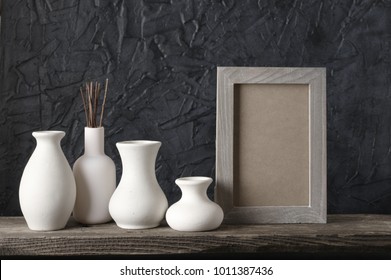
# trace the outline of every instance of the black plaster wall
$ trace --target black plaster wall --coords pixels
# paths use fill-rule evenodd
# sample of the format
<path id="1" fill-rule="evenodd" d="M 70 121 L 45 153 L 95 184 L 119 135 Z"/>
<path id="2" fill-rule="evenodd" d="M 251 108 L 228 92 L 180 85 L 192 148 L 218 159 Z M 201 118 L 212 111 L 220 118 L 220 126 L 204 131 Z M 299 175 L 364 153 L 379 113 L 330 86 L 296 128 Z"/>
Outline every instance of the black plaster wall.
<path id="1" fill-rule="evenodd" d="M 327 67 L 328 127 L 328 205 L 330 213 L 391 213 L 391 1 L 345 1 L 331 0 L 263 1 L 117 0 L 33 0 L 21 1 L 5 0 L 1 20 L 0 177 L 0 215 L 20 215 L 18 196 L 19 180 L 25 165 L 35 146 L 31 131 L 52 129 L 63 130 L 68 133 L 61 144 L 71 165 L 83 152 L 84 115 L 78 90 L 83 81 L 110 79 L 106 121 L 106 151 L 116 162 L 119 178 L 121 169 L 119 155 L 114 145 L 118 141 L 133 139 L 150 139 L 163 141 L 157 163 L 157 177 L 171 204 L 181 196 L 174 184 L 175 177 L 190 175 L 214 176 L 215 150 L 216 66 L 256 66 Z"/>

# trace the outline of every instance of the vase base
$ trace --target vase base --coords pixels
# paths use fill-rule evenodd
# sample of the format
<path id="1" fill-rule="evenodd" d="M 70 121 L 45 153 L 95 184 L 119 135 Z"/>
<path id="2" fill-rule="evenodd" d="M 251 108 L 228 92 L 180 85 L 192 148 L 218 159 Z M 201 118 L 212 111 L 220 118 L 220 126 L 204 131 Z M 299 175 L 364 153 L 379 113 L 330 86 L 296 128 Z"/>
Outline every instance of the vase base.
<path id="1" fill-rule="evenodd" d="M 177 227 L 169 225 L 173 230 L 181 232 L 205 232 L 212 231 L 218 229 L 220 225 L 219 226 L 211 227 L 191 227 L 185 228 L 181 227 Z"/>
<path id="2" fill-rule="evenodd" d="M 116 223 L 118 227 L 125 229 L 137 230 L 140 229 L 146 229 L 155 228 L 159 226 L 161 224 L 157 223 L 159 224 L 142 225 L 128 225 L 120 224 Z"/>
<path id="3" fill-rule="evenodd" d="M 65 228 L 65 226 L 57 227 L 32 227 L 28 226 L 29 229 L 33 231 L 39 231 L 43 232 L 48 231 L 56 231 L 61 230 Z"/>

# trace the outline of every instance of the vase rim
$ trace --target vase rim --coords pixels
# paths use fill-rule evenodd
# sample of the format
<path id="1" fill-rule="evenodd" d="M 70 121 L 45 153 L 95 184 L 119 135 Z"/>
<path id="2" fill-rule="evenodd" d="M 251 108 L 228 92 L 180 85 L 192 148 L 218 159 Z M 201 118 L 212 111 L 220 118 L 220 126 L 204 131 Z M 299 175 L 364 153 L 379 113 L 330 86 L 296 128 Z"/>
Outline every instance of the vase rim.
<path id="1" fill-rule="evenodd" d="M 177 182 L 182 184 L 185 183 L 185 184 L 188 183 L 192 184 L 193 183 L 200 183 L 198 182 L 204 183 L 209 182 L 209 185 L 213 180 L 213 179 L 209 177 L 203 176 L 190 176 L 186 177 L 181 177 L 175 180 L 176 184 Z"/>
<path id="2" fill-rule="evenodd" d="M 160 141 L 148 140 L 129 140 L 125 141 L 117 142 L 117 146 L 129 146 L 127 147 L 134 146 L 147 146 L 154 145 L 158 144 L 161 145 L 161 143 Z"/>
<path id="3" fill-rule="evenodd" d="M 95 130 L 99 130 L 98 129 L 100 130 L 105 128 L 103 126 L 97 127 L 87 127 L 86 125 L 85 129 Z"/>
<path id="4" fill-rule="evenodd" d="M 64 131 L 50 130 L 47 130 L 43 131 L 35 131 L 31 134 L 35 137 L 36 136 L 49 136 L 60 135 L 64 136 L 65 134 L 65 132 Z"/>

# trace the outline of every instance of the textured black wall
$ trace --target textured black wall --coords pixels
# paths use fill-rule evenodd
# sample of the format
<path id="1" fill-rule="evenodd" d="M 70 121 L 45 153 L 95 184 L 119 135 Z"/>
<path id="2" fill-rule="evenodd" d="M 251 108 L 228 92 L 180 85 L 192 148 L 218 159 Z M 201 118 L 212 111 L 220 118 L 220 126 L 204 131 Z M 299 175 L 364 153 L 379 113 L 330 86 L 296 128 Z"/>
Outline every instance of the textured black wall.
<path id="1" fill-rule="evenodd" d="M 116 0 L 36 0 L 20 1 L 4 0 L 1 30 L 0 179 L 0 215 L 20 214 L 18 198 L 19 181 L 24 167 L 35 146 L 31 131 L 57 129 L 67 131 L 62 143 L 67 157 L 71 164 L 82 154 L 84 118 L 78 87 L 85 81 L 110 79 L 106 120 L 106 151 L 115 161 L 120 176 L 120 159 L 114 144 L 118 141 L 133 139 L 150 139 L 163 141 L 157 164 L 158 179 L 170 202 L 177 200 L 180 194 L 174 184 L 175 177 L 189 175 L 214 176 L 215 150 L 216 66 L 264 66 L 327 67 L 328 115 L 328 205 L 330 213 L 358 212 L 365 213 L 391 213 L 391 1 L 305 1 L 256 1 Z"/>

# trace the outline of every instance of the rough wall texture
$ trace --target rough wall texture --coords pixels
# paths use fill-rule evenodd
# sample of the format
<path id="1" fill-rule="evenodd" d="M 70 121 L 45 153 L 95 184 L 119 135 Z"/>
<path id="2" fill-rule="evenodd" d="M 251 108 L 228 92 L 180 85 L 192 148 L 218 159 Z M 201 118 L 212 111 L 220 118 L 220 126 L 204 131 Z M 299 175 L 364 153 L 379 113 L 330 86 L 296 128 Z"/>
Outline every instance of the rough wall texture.
<path id="1" fill-rule="evenodd" d="M 30 133 L 36 130 L 59 129 L 67 132 L 61 144 L 71 165 L 82 154 L 83 146 L 84 114 L 77 88 L 85 81 L 110 79 L 110 88 L 104 124 L 106 128 L 106 151 L 116 162 L 119 178 L 121 169 L 119 155 L 114 145 L 118 141 L 133 139 L 152 139 L 163 141 L 157 163 L 157 177 L 171 204 L 181 196 L 173 182 L 178 176 L 193 175 L 214 176 L 215 152 L 216 66 L 264 66 L 327 67 L 328 115 L 328 205 L 330 213 L 358 212 L 365 213 L 391 213 L 391 1 L 311 1 L 306 0 L 288 1 L 232 1 L 148 0 L 141 1 L 119 0 L 35 0 L 19 1 L 5 0 L 1 28 L 0 179 L 0 215 L 19 215 L 18 186 L 24 166 L 36 145 Z"/>

